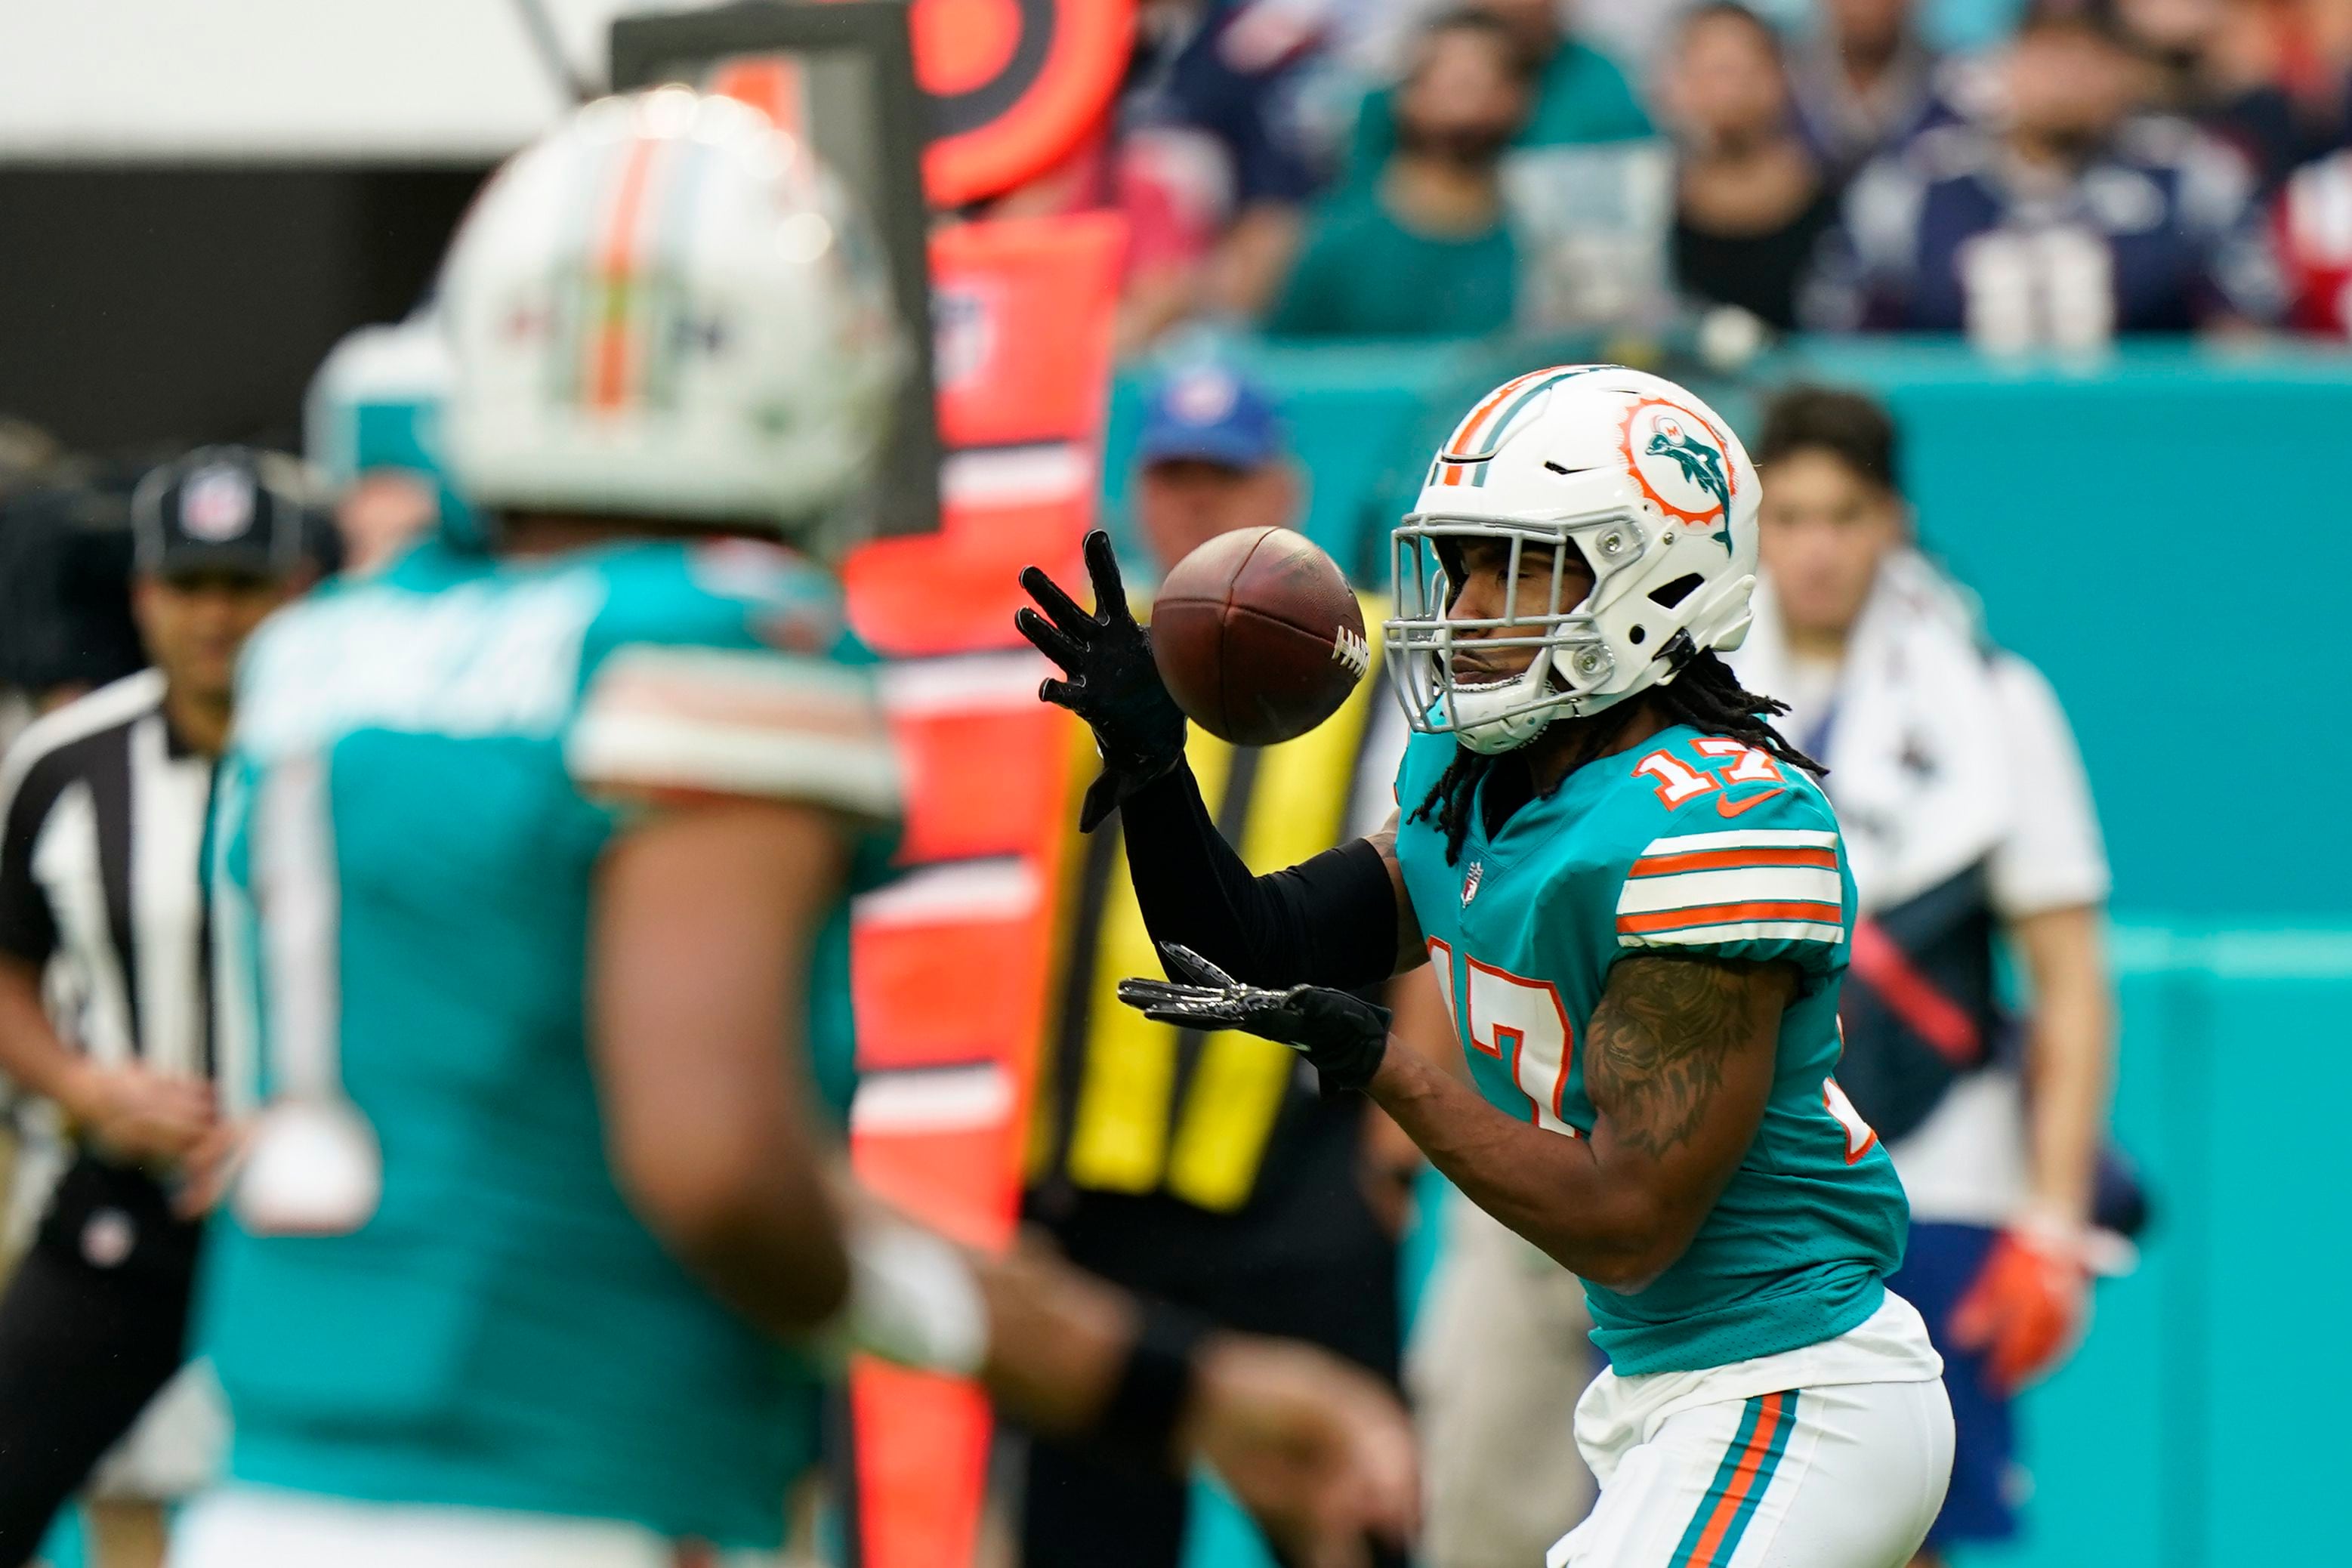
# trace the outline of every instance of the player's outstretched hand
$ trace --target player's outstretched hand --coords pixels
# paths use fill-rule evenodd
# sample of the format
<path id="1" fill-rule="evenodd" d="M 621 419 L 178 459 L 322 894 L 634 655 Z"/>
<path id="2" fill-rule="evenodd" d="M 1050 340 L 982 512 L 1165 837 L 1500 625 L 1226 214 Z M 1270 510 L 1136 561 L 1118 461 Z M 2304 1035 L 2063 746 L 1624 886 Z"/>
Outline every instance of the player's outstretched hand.
<path id="1" fill-rule="evenodd" d="M 1091 832 L 1126 795 L 1167 773 L 1183 759 L 1186 721 L 1159 675 L 1146 629 L 1135 622 L 1108 533 L 1097 529 L 1087 536 L 1083 548 L 1097 602 L 1092 615 L 1082 609 L 1051 577 L 1033 564 L 1021 573 L 1021 584 L 1044 611 L 1024 607 L 1015 614 L 1016 629 L 1064 671 L 1065 679 L 1043 681 L 1040 698 L 1073 711 L 1090 725 L 1103 759 L 1103 772 L 1087 792 L 1080 818 L 1081 830 Z"/>
<path id="2" fill-rule="evenodd" d="M 1153 1019 L 1189 1028 L 1235 1028 L 1291 1047 L 1310 1060 L 1328 1088 L 1357 1090 L 1367 1089 L 1384 1058 L 1391 1015 L 1388 1010 L 1343 990 L 1302 985 L 1276 991 L 1245 984 L 1182 944 L 1162 942 L 1159 947 L 1171 980 L 1126 979 L 1117 988 L 1120 1000 Z"/>
<path id="3" fill-rule="evenodd" d="M 1402 1551 L 1415 1531 L 1419 1489 L 1410 1420 L 1394 1397 L 1370 1375 L 1309 1346 L 1241 1335 L 1213 1339 L 1201 1352 L 1184 1447 L 1207 1460 L 1291 1562 L 1307 1568 L 1370 1568 L 1371 1539 Z"/>

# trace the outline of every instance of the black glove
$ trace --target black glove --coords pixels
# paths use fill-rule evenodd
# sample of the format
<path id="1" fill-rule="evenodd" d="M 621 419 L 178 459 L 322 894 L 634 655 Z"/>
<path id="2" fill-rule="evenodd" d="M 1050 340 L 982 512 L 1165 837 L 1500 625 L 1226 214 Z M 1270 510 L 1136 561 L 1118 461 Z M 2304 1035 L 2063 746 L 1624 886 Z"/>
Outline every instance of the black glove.
<path id="1" fill-rule="evenodd" d="M 1026 567 L 1019 581 L 1046 614 L 1024 607 L 1015 615 L 1016 628 L 1069 678 L 1042 682 L 1039 698 L 1071 710 L 1090 725 L 1103 760 L 1103 771 L 1086 794 L 1080 818 L 1081 831 L 1091 832 L 1126 795 L 1168 773 L 1184 759 L 1185 717 L 1165 689 L 1154 661 L 1147 631 L 1131 616 L 1108 532 L 1098 529 L 1087 535 L 1083 550 L 1096 595 L 1097 613 L 1088 616 L 1038 567 Z"/>
<path id="2" fill-rule="evenodd" d="M 1193 1029 L 1234 1028 L 1288 1046 L 1312 1062 L 1328 1089 L 1362 1090 L 1369 1086 L 1384 1058 L 1391 1012 L 1343 990 L 1304 985 L 1276 991 L 1244 984 L 1181 944 L 1161 942 L 1159 947 L 1172 981 L 1125 979 L 1118 986 L 1118 998 L 1155 1020 Z"/>

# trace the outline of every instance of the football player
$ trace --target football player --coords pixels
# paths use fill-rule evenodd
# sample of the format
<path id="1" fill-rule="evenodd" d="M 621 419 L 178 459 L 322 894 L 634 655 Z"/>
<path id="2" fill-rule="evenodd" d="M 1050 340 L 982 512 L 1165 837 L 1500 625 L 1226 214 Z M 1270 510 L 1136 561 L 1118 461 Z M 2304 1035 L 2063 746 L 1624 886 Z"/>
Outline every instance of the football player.
<path id="1" fill-rule="evenodd" d="M 1552 1549 L 1553 1568 L 1711 1568 L 1800 1562 L 1811 1568 L 1891 1568 L 1909 1558 L 1937 1512 L 1951 1462 L 1951 1416 L 1920 1314 L 1883 1285 L 1899 1260 L 1906 1202 L 1888 1159 L 1834 1083 L 1837 996 L 1855 903 L 1835 820 L 1805 758 L 1770 726 L 1778 704 L 1740 689 L 1717 654 L 1744 636 L 1757 563 L 1758 475 L 1733 433 L 1706 405 L 1670 382 L 1615 366 L 1572 366 L 1520 375 L 1479 401 L 1434 459 L 1416 510 L 1397 530 L 1389 659 L 1412 728 L 1391 827 L 1281 872 L 1255 879 L 1216 832 L 1182 760 L 1183 723 L 1128 611 L 1106 542 L 1091 541 L 1092 616 L 1033 568 L 1022 630 L 1067 672 L 1041 691 L 1092 723 L 1121 808 L 1135 887 L 1173 978 L 1129 982 L 1122 994 L 1157 1019 L 1253 1031 L 1298 1048 L 1331 1089 L 1368 1091 L 1469 1198 L 1584 1279 L 1598 1343 L 1611 1362 L 1577 1406 L 1576 1436 L 1602 1489 L 1589 1517 Z M 1386 1012 L 1349 992 L 1428 961 L 1457 1023 L 1468 1083 L 1389 1043 Z"/>
<path id="2" fill-rule="evenodd" d="M 1412 1485 L 1402 1414 L 1368 1379 L 1304 1348 L 1213 1334 L 1046 1261 L 977 1259 L 876 1207 L 830 1174 L 852 1080 L 847 899 L 882 868 L 900 795 L 868 658 L 848 636 L 826 559 L 848 542 L 846 500 L 868 473 L 899 358 L 876 247 L 803 149 L 745 105 L 672 88 L 587 106 L 498 174 L 455 239 L 439 295 L 455 370 L 444 429 L 455 479 L 492 527 L 487 553 L 437 540 L 274 621 L 250 653 L 214 838 L 228 1046 L 255 1053 L 267 1091 L 219 1239 L 208 1345 L 235 1412 L 231 1484 L 190 1510 L 174 1545 L 182 1568 L 557 1568 L 771 1562 L 785 1532 L 786 1489 L 814 1458 L 819 1398 L 849 1346 L 981 1379 L 1027 1422 L 1164 1467 L 1204 1457 L 1310 1562 L 1361 1562 L 1364 1527 L 1401 1527 Z"/>

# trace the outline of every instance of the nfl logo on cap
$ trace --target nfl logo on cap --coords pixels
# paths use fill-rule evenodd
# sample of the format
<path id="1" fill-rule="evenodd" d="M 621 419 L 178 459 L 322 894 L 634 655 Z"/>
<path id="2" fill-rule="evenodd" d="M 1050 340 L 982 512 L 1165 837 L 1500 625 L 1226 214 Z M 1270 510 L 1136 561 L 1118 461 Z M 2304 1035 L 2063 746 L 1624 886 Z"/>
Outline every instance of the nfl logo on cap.
<path id="1" fill-rule="evenodd" d="M 1211 426 L 1226 418 L 1234 410 L 1240 398 L 1240 388 L 1234 377 L 1218 368 L 1198 368 L 1182 374 L 1169 389 L 1167 399 L 1169 408 L 1178 418 L 1197 426 Z"/>
<path id="2" fill-rule="evenodd" d="M 256 494 L 252 476 L 237 467 L 219 466 L 203 468 L 189 477 L 184 487 L 180 512 L 181 527 L 191 539 L 218 544 L 247 533 L 254 520 Z"/>

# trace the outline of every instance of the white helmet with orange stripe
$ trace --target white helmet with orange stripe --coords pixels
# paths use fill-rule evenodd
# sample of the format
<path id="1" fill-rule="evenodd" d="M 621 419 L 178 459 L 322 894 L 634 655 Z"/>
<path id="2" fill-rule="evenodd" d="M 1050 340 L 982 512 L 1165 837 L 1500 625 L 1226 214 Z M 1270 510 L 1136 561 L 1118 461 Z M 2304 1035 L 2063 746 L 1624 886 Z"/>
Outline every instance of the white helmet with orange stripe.
<path id="1" fill-rule="evenodd" d="M 1651 686 L 1670 681 L 1689 652 L 1738 647 L 1748 628 L 1757 565 L 1759 479 L 1738 437 L 1703 401 L 1665 379 L 1617 365 L 1558 366 L 1515 378 L 1481 398 L 1435 457 L 1416 506 L 1393 533 L 1397 617 L 1387 626 L 1387 656 L 1411 725 L 1423 732 L 1450 732 L 1476 752 L 1499 753 L 1527 743 L 1556 717 L 1592 715 Z M 1550 563 L 1551 593 L 1544 613 L 1472 621 L 1450 616 L 1462 574 L 1461 543 L 1474 537 L 1510 542 L 1509 581 L 1519 582 L 1523 551 Z M 1475 630 L 1482 648 L 1533 647 L 1534 658 L 1521 674 L 1493 679 L 1456 679 L 1455 637 Z M 1562 603 L 1565 550 L 1579 551 L 1595 583 L 1581 603 Z"/>
<path id="2" fill-rule="evenodd" d="M 770 525 L 804 546 L 832 552 L 845 544 L 844 500 L 868 473 L 881 445 L 903 358 L 880 252 L 840 190 L 803 146 L 744 102 L 674 87 L 592 102 L 509 163 L 478 198 L 452 245 L 437 302 L 454 367 L 445 419 L 446 455 L 461 491 L 485 506 Z"/>

